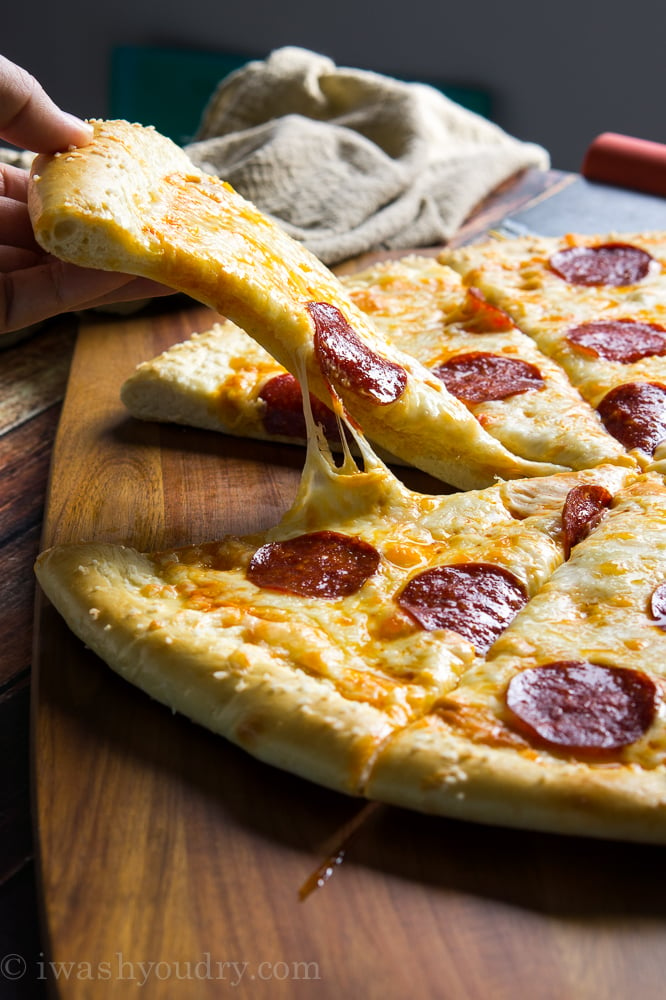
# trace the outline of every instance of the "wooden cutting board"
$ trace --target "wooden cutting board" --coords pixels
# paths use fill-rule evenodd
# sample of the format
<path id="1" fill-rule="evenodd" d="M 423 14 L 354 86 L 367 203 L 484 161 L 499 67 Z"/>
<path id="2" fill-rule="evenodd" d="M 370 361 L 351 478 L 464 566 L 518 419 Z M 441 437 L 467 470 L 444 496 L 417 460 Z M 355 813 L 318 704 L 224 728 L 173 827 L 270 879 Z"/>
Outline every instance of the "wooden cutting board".
<path id="1" fill-rule="evenodd" d="M 51 969 L 58 995 L 69 1000 L 94 997 L 204 998 L 208 997 L 441 998 L 448 1000 L 579 1000 L 663 997 L 666 978 L 666 905 L 658 881 L 664 850 L 487 828 L 381 806 L 361 814 L 364 804 L 273 769 L 162 707 L 122 681 L 76 640 L 45 600 L 37 607 L 34 722 L 35 813 L 44 935 L 44 975 Z M 300 449 L 246 442 L 211 433 L 139 423 L 127 416 L 117 396 L 121 384 L 137 363 L 210 323 L 211 314 L 200 308 L 130 320 L 88 324 L 80 332 L 54 454 L 44 543 L 101 538 L 149 549 L 264 528 L 274 523 L 294 495 L 304 455 Z M 336 847 L 360 813 L 363 820 L 327 884 L 301 899 L 298 890 Z"/>

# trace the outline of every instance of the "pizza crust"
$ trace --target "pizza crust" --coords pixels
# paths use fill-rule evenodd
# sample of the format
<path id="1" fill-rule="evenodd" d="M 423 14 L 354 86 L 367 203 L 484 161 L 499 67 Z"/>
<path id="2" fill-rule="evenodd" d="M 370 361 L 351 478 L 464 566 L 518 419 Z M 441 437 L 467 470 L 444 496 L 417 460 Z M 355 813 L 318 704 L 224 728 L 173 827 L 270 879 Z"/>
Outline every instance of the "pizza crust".
<path id="1" fill-rule="evenodd" d="M 553 832 L 666 844 L 665 713 L 662 701 L 652 725 L 641 739 L 610 759 L 560 752 L 530 742 L 506 725 L 503 693 L 514 674 L 552 661 L 585 659 L 615 667 L 639 667 L 658 683 L 663 700 L 666 637 L 647 614 L 651 590 L 666 577 L 666 488 L 659 476 L 645 475 L 619 493 L 609 513 L 585 541 L 581 542 L 497 641 L 484 662 L 479 660 L 461 681 L 460 685 L 425 717 L 408 725 L 389 740 L 374 764 L 365 795 L 415 809 L 488 823 Z"/>
<path id="2" fill-rule="evenodd" d="M 229 321 L 222 321 L 174 346 L 153 360 L 142 363 L 121 387 L 121 399 L 131 414 L 141 420 L 176 423 L 261 439 L 269 439 L 261 423 L 261 406 L 257 388 L 267 379 L 287 371 L 249 336 Z M 300 439 L 289 438 L 288 443 L 304 443 Z"/>
<path id="3" fill-rule="evenodd" d="M 662 844 L 666 843 L 666 786 L 662 768 L 650 772 L 631 764 L 613 767 L 560 758 L 528 748 L 482 745 L 457 735 L 446 721 L 433 714 L 396 734 L 378 756 L 364 791 L 367 797 L 424 812 L 489 824 L 554 833 Z"/>
<path id="4" fill-rule="evenodd" d="M 163 591 L 148 557 L 126 547 L 92 543 L 65 545 L 45 551 L 39 558 L 35 569 L 41 585 L 72 631 L 117 673 L 160 703 L 230 740 L 259 759 L 346 794 L 360 795 L 373 755 L 394 728 L 386 714 L 368 704 L 343 698 L 331 683 L 280 661 L 265 644 L 249 642 L 240 628 L 221 628 L 214 616 L 182 611 L 177 603 L 145 596 L 151 589 Z"/>

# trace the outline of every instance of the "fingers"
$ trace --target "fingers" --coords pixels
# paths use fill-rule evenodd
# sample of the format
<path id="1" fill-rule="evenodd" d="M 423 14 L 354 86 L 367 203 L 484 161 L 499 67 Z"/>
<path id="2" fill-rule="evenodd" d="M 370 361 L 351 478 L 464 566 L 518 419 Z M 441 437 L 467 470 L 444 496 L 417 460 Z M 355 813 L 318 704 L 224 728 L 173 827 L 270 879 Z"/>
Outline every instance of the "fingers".
<path id="1" fill-rule="evenodd" d="M 81 304 L 78 309 L 92 309 L 125 302 L 133 302 L 149 298 L 163 297 L 174 294 L 174 290 L 145 278 L 130 278 L 125 285 L 98 298 Z"/>
<path id="2" fill-rule="evenodd" d="M 3 244 L 35 251 L 39 250 L 25 204 L 15 201 L 0 197 L 0 239 Z"/>
<path id="3" fill-rule="evenodd" d="M 43 262 L 45 254 L 41 251 L 36 251 L 24 248 L 12 246 L 0 245 L 0 273 L 5 273 L 33 267 Z"/>
<path id="4" fill-rule="evenodd" d="M 60 313 L 101 305 L 167 294 L 171 291 L 155 283 L 121 274 L 76 267 L 44 254 L 36 244 L 27 209 L 28 176 L 25 171 L 8 165 L 0 165 L 0 221 L 1 225 L 0 264 L 0 334 L 29 326 Z M 64 112 L 53 102 L 33 76 L 0 55 L 0 138 L 20 147 L 40 153 L 49 153 L 89 143 L 93 136 L 92 127 Z"/>
<path id="5" fill-rule="evenodd" d="M 148 296 L 168 294 L 170 290 L 147 280 L 131 278 L 126 275 L 77 267 L 55 259 L 51 259 L 37 266 L 0 274 L 0 335 L 25 327 L 62 313 L 115 302 L 130 301 Z"/>
<path id="6" fill-rule="evenodd" d="M 8 165 L 0 165 L 0 221 L 1 225 L 0 264 L 0 334 L 29 326 L 60 313 L 99 305 L 167 294 L 170 290 L 151 282 L 121 274 L 76 267 L 44 255 L 35 241 L 27 209 L 28 176 L 26 172 Z M 0 138 L 20 147 L 40 153 L 49 153 L 89 143 L 93 135 L 92 127 L 64 112 L 53 102 L 33 75 L 0 55 Z"/>
<path id="7" fill-rule="evenodd" d="M 0 244 L 5 260 L 7 256 L 7 251 L 12 248 L 28 250 L 38 253 L 40 249 L 35 239 L 27 208 L 27 197 L 28 177 L 26 171 L 6 165 L 0 165 Z M 0 266 L 0 270 L 14 269 L 10 266 Z"/>
<path id="8" fill-rule="evenodd" d="M 70 146 L 88 144 L 92 138 L 92 127 L 64 112 L 52 101 L 35 78 L 21 68 L 0 55 L 0 137 L 17 146 L 37 152 L 49 153 L 66 149 Z"/>
<path id="9" fill-rule="evenodd" d="M 27 204 L 27 195 L 28 191 L 29 175 L 27 171 L 9 164 L 0 164 L 0 196 Z"/>

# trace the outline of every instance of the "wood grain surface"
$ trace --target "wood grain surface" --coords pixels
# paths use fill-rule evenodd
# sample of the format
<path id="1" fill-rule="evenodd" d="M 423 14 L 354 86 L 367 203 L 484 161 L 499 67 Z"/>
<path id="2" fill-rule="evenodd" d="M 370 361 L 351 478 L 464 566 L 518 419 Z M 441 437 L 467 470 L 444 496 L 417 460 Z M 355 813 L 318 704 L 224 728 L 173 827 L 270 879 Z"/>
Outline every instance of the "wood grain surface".
<path id="1" fill-rule="evenodd" d="M 666 907 L 654 877 L 663 869 L 663 850 L 486 828 L 381 806 L 367 814 L 330 880 L 301 900 L 298 890 L 335 848 L 364 805 L 271 768 L 161 707 L 119 679 L 72 636 L 51 607 L 42 601 L 38 609 L 34 727 L 35 794 L 44 935 L 44 969 L 62 998 L 119 997 L 441 997 L 447 1000 L 586 1000 L 663 997 L 666 974 Z M 196 308 L 160 317 L 85 325 L 80 333 L 55 446 L 44 542 L 102 538 L 148 549 L 263 528 L 275 522 L 294 494 L 303 458 L 300 449 L 240 441 L 211 433 L 139 423 L 128 418 L 117 398 L 119 387 L 136 363 L 209 323 L 210 313 Z"/>

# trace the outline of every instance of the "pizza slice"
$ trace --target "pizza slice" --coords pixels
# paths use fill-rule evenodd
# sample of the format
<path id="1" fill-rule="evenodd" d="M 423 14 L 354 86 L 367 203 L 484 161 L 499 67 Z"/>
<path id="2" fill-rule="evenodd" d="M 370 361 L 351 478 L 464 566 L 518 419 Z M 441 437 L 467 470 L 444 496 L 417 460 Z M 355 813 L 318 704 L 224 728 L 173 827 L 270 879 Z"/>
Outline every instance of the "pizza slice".
<path id="1" fill-rule="evenodd" d="M 514 240 L 495 240 L 443 253 L 441 259 L 460 272 L 466 284 L 479 289 L 493 303 L 508 312 L 520 328 L 534 339 L 540 349 L 559 364 L 582 395 L 598 412 L 606 428 L 646 469 L 666 472 L 666 233 L 654 233 L 593 236 L 570 235 L 562 238 L 525 237 Z"/>
<path id="2" fill-rule="evenodd" d="M 430 812 L 441 812 L 491 823 L 511 823 L 541 830 L 664 842 L 666 813 L 666 734 L 664 700 L 666 689 L 666 488 L 660 475 L 648 474 L 618 493 L 596 528 L 575 546 L 569 559 L 560 566 L 489 651 L 431 711 L 396 734 L 380 752 L 367 787 L 367 795 Z"/>
<path id="3" fill-rule="evenodd" d="M 123 122 L 95 122 L 95 139 L 85 147 L 35 161 L 29 191 L 29 208 L 36 237 L 45 250 L 76 264 L 144 275 L 195 297 L 244 329 L 321 400 L 345 411 L 384 449 L 444 481 L 464 489 L 482 487 L 502 478 L 550 474 L 565 468 L 557 463 L 521 459 L 485 430 L 469 409 L 415 358 L 386 343 L 332 273 L 317 258 L 223 182 L 196 169 L 181 149 L 153 129 Z"/>
<path id="4" fill-rule="evenodd" d="M 506 313 L 489 304 L 476 292 L 464 287 L 457 273 L 428 256 L 410 256 L 396 261 L 387 261 L 340 280 L 350 298 L 369 318 L 386 343 L 416 358 L 464 404 L 484 429 L 514 454 L 532 462 L 544 461 L 580 470 L 609 461 L 630 461 L 622 445 L 605 430 L 597 414 L 571 385 L 562 368 L 540 352 L 532 339 L 518 330 Z M 140 366 L 122 387 L 122 397 L 130 412 L 140 419 L 178 422 L 250 437 L 302 443 L 306 435 L 299 384 L 274 358 L 232 323 L 219 323 Z M 339 429 L 332 410 L 313 398 L 317 418 L 332 444 L 339 440 Z"/>
<path id="5" fill-rule="evenodd" d="M 497 759 L 496 779 L 487 792 L 487 813 L 478 805 L 483 791 L 461 802 L 457 783 L 441 774 L 450 757 L 450 744 L 443 740 L 429 774 L 418 772 L 423 728 L 446 722 L 447 705 L 479 701 L 487 716 L 495 708 L 494 660 L 500 662 L 508 637 L 564 564 L 612 517 L 610 509 L 638 479 L 634 471 L 615 465 L 528 480 L 513 480 L 483 490 L 436 497 L 415 493 L 403 486 L 357 434 L 365 466 L 360 471 L 349 453 L 336 465 L 305 404 L 310 437 L 299 495 L 278 526 L 267 533 L 149 554 L 102 542 L 57 546 L 40 555 L 35 572 L 46 594 L 75 633 L 115 671 L 160 702 L 233 741 L 258 758 L 339 791 L 498 823 L 534 825 L 533 816 L 516 808 L 515 782 L 508 778 L 503 749 L 483 743 L 489 771 Z M 602 811 L 607 827 L 588 823 L 584 810 L 568 828 L 578 832 L 666 839 L 666 812 L 655 809 L 652 824 L 613 823 L 615 771 L 584 758 L 578 767 L 607 787 L 610 805 Z M 645 771 L 632 761 L 623 795 L 636 811 L 663 766 L 656 752 Z M 536 805 L 556 830 L 563 826 L 557 815 L 561 797 L 551 797 L 539 771 L 530 789 Z M 458 775 L 477 757 L 479 733 L 461 734 L 457 719 L 449 728 L 456 745 Z M 523 725 L 510 729 L 519 759 L 541 754 L 540 744 L 526 739 Z M 648 536 L 653 586 L 666 575 Z M 636 643 L 631 616 L 626 634 L 619 625 L 615 641 Z M 544 756 L 542 771 L 557 772 L 560 760 Z M 532 666 L 531 651 L 518 651 L 517 665 Z M 564 622 L 556 610 L 544 637 Z M 423 788 L 430 782 L 442 792 L 429 798 Z M 629 765 L 611 755 L 612 762 L 626 775 Z M 578 786 L 571 781 L 568 794 L 575 799 Z"/>

